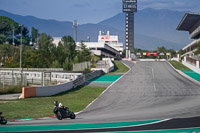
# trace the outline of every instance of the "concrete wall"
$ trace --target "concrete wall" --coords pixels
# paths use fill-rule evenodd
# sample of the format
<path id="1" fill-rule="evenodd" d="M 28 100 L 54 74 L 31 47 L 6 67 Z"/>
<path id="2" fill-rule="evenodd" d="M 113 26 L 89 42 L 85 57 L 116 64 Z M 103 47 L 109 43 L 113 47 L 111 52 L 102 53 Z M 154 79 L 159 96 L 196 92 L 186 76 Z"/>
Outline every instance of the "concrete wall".
<path id="1" fill-rule="evenodd" d="M 110 72 L 114 70 L 114 65 L 111 60 L 110 58 L 103 58 L 103 60 L 108 61 L 109 65 L 108 72 Z"/>
<path id="2" fill-rule="evenodd" d="M 36 97 L 49 96 L 55 95 L 61 93 L 72 89 L 73 87 L 73 82 L 69 82 L 67 83 L 66 83 L 58 85 L 53 86 L 37 87 L 23 87 L 22 90 L 22 98 Z"/>
<path id="3" fill-rule="evenodd" d="M 114 65 L 111 60 L 111 58 L 103 58 L 103 61 L 105 61 L 109 64 L 105 66 L 109 66 L 105 68 L 91 68 L 92 71 L 96 71 L 101 70 L 105 73 L 108 73 L 114 70 Z"/>
<path id="4" fill-rule="evenodd" d="M 36 96 L 40 96 L 38 97 L 43 96 L 50 96 L 63 92 L 70 90 L 73 88 L 73 82 L 69 82 L 67 83 L 66 83 L 58 85 L 53 86 L 41 87 L 36 87 Z"/>
<path id="5" fill-rule="evenodd" d="M 182 61 L 182 64 L 186 66 L 195 72 L 200 74 L 200 68 L 197 67 L 190 64 L 185 61 Z"/>

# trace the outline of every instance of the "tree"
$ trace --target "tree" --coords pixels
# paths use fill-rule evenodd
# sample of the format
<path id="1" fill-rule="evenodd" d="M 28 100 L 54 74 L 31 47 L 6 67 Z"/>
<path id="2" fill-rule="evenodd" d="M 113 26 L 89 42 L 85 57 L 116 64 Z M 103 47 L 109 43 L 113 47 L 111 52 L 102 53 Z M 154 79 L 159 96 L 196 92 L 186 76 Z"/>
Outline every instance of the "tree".
<path id="1" fill-rule="evenodd" d="M 90 53 L 89 49 L 87 49 L 83 42 L 81 42 L 81 46 L 80 57 L 80 62 L 91 61 L 91 51 Z"/>
<path id="2" fill-rule="evenodd" d="M 27 27 L 23 26 L 22 31 L 22 44 L 27 45 L 31 44 L 30 43 L 30 40 L 29 31 Z"/>
<path id="3" fill-rule="evenodd" d="M 36 30 L 33 26 L 32 29 L 31 33 L 32 41 L 33 45 L 35 43 L 37 43 L 37 39 L 39 36 L 39 32 L 37 28 Z"/>
<path id="4" fill-rule="evenodd" d="M 64 50 L 64 46 L 60 41 L 57 47 L 57 49 L 55 55 L 60 65 L 63 66 L 64 63 L 67 55 L 66 54 Z"/>
<path id="5" fill-rule="evenodd" d="M 39 64 L 40 55 L 38 50 L 36 50 L 33 48 L 32 47 L 23 45 L 23 51 L 22 66 L 25 68 L 38 68 L 40 63 Z"/>
<path id="6" fill-rule="evenodd" d="M 72 70 L 73 68 L 73 63 L 71 62 L 69 62 L 69 58 L 67 56 L 63 65 L 64 70 Z"/>
<path id="7" fill-rule="evenodd" d="M 7 17 L 1 16 L 0 17 L 0 44 L 2 44 L 6 42 L 9 42 L 11 45 L 12 41 L 13 33 L 13 28 L 15 32 L 14 35 L 15 33 L 15 38 L 19 35 L 20 31 L 19 28 L 20 28 L 18 23 L 11 19 Z"/>
<path id="8" fill-rule="evenodd" d="M 169 49 L 165 52 L 171 53 L 171 55 L 172 57 L 177 54 L 175 50 L 171 49 Z"/>
<path id="9" fill-rule="evenodd" d="M 44 67 L 48 68 L 52 63 L 51 55 L 51 51 L 50 50 L 53 44 L 52 41 L 53 43 L 53 38 L 50 36 L 44 33 L 43 32 L 40 36 L 39 41 L 38 39 L 39 45 L 38 43 L 39 47 L 39 50 L 38 48 L 39 54 L 39 67 L 46 68 Z"/>
<path id="10" fill-rule="evenodd" d="M 186 51 L 181 49 L 178 51 L 178 54 L 182 55 L 186 53 Z"/>
<path id="11" fill-rule="evenodd" d="M 63 47 L 63 52 L 61 52 L 65 55 L 61 55 L 65 57 L 65 60 L 63 66 L 65 70 L 72 70 L 73 62 L 74 64 L 74 59 L 76 56 L 76 46 L 75 42 L 72 37 L 68 36 L 64 36 L 59 43 L 59 45 L 61 45 L 60 47 L 64 46 Z"/>
<path id="12" fill-rule="evenodd" d="M 158 53 L 164 53 L 168 50 L 163 46 L 162 47 L 158 47 L 157 50 Z"/>
<path id="13" fill-rule="evenodd" d="M 200 53 L 200 41 L 197 46 L 197 52 L 196 50 L 195 55 L 199 55 Z"/>
<path id="14" fill-rule="evenodd" d="M 49 67 L 54 68 L 59 68 L 60 66 L 59 62 L 56 60 L 54 61 L 53 61 L 52 65 Z"/>

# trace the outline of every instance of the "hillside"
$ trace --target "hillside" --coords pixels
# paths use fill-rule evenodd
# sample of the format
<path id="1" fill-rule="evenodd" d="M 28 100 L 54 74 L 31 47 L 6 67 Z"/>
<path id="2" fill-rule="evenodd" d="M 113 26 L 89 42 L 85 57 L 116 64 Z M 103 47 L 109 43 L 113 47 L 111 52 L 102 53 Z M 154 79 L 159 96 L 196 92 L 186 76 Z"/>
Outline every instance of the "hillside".
<path id="1" fill-rule="evenodd" d="M 145 10 L 138 11 L 135 15 L 135 47 L 139 48 L 148 49 L 155 49 L 159 46 L 163 45 L 168 48 L 172 48 L 177 50 L 183 47 L 190 42 L 187 32 L 176 31 L 177 26 L 184 14 L 184 12 L 177 12 L 168 10 L 164 10 L 144 9 Z M 54 37 L 57 37 L 67 35 L 73 36 L 74 34 L 72 27 L 72 22 L 68 21 L 63 21 L 49 20 L 41 19 L 31 16 L 25 16 L 17 15 L 1 10 L 0 11 L 0 16 L 7 16 L 31 29 L 32 26 L 36 28 L 41 32 L 44 32 Z M 90 36 L 91 41 L 97 41 L 98 31 L 100 30 L 105 31 L 109 30 L 111 34 L 119 35 L 119 40 L 124 43 L 125 34 L 124 30 L 125 26 L 125 13 L 121 13 L 116 15 L 97 24 L 89 24 L 91 23 L 80 25 L 78 27 L 78 40 L 87 40 L 87 36 Z"/>

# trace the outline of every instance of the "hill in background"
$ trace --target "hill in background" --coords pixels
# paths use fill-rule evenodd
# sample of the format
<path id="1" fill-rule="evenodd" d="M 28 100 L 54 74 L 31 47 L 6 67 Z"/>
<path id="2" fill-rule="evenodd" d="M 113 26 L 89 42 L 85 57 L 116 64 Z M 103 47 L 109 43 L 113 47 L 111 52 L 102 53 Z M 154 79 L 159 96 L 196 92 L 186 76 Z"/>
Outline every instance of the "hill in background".
<path id="1" fill-rule="evenodd" d="M 164 46 L 167 48 L 172 48 L 178 50 L 182 48 L 190 42 L 189 36 L 187 32 L 176 31 L 176 28 L 184 15 L 185 12 L 181 12 L 166 10 L 145 9 L 135 13 L 135 47 L 138 48 L 146 49 L 150 50 L 155 49 L 159 46 Z M 17 15 L 1 10 L 0 11 L 0 16 L 7 16 L 31 29 L 32 26 L 36 28 L 41 32 L 45 32 L 53 37 L 58 37 L 62 36 L 67 35 L 73 36 L 74 33 L 72 27 L 72 22 L 68 21 L 63 21 L 49 20 L 41 19 L 31 16 L 25 16 Z M 97 41 L 99 30 L 104 31 L 110 30 L 110 34 L 119 35 L 119 40 L 124 43 L 125 37 L 125 16 L 124 12 L 110 18 L 100 22 L 96 24 L 83 24 L 78 26 L 78 40 L 87 40 L 87 36 L 90 36 L 91 41 Z"/>

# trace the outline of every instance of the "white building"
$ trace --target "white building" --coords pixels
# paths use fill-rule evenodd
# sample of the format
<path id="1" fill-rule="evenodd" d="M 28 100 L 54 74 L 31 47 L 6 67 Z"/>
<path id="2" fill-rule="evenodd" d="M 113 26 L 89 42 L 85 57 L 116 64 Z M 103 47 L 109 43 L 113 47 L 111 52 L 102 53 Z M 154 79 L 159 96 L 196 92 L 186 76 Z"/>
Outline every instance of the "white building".
<path id="1" fill-rule="evenodd" d="M 84 45 L 94 54 L 98 56 L 105 57 L 107 57 L 119 59 L 121 56 L 123 49 L 123 43 L 119 43 L 118 40 L 118 36 L 116 35 L 110 35 L 108 30 L 107 33 L 108 34 L 102 34 L 101 30 L 100 32 L 99 30 L 98 42 L 84 42 Z M 61 42 L 61 37 L 53 37 L 54 41 L 52 42 L 55 43 L 57 47 L 60 40 Z M 80 42 L 76 42 L 77 48 L 78 51 L 79 49 L 81 44 Z"/>
<path id="2" fill-rule="evenodd" d="M 105 43 L 114 48 L 120 52 L 120 54 L 122 54 L 123 48 L 123 43 L 119 43 L 118 38 L 118 36 L 116 35 L 110 35 L 109 31 L 108 30 L 106 35 L 105 35 L 101 33 L 103 32 L 99 31 L 98 42 L 101 43 L 99 42 L 103 43 L 101 42 Z"/>

